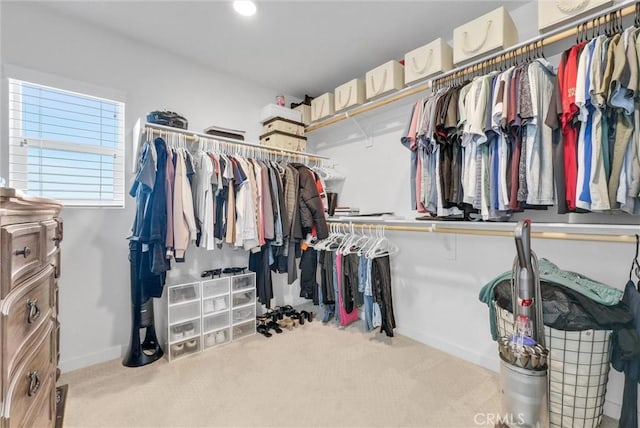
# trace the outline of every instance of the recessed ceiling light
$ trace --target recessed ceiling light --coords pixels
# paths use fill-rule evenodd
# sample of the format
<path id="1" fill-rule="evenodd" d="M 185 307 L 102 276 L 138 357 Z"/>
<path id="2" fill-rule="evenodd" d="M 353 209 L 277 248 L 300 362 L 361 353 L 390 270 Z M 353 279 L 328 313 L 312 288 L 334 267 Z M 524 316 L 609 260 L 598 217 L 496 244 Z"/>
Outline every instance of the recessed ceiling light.
<path id="1" fill-rule="evenodd" d="M 236 12 L 243 16 L 253 16 L 256 12 L 257 9 L 254 1 L 248 0 L 237 0 L 233 2 L 233 6 Z"/>

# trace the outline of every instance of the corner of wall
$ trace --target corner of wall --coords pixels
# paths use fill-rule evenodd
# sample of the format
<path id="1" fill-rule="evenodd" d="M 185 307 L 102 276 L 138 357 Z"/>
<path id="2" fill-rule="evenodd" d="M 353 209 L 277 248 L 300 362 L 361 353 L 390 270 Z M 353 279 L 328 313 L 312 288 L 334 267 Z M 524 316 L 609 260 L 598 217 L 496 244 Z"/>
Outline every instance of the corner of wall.
<path id="1" fill-rule="evenodd" d="M 62 373 L 65 373 L 83 368 L 123 357 L 128 345 L 118 345 L 120 346 L 115 346 L 80 356 L 60 361 L 59 366 Z"/>

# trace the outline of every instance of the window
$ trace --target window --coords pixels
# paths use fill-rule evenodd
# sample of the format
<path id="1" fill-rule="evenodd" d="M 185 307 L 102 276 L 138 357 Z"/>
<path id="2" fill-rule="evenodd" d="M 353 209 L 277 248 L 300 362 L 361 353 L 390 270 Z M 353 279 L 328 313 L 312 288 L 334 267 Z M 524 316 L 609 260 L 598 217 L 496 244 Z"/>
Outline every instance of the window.
<path id="1" fill-rule="evenodd" d="M 124 103 L 49 87 L 9 78 L 9 183 L 11 187 L 22 190 L 29 195 L 57 199 L 69 206 L 101 206 L 124 207 Z"/>

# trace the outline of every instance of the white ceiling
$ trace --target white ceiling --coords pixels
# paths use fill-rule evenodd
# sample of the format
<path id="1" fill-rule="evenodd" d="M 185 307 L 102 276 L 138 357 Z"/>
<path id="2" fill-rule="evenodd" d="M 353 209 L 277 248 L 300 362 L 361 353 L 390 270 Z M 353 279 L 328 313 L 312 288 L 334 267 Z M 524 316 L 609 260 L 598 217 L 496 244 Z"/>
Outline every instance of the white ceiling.
<path id="1" fill-rule="evenodd" d="M 419 1 L 286 1 L 258 0 L 258 13 L 252 18 L 241 17 L 234 12 L 230 1 L 60 1 L 46 2 L 46 6 L 58 12 L 182 56 L 214 69 L 232 74 L 284 93 L 301 98 L 304 94 L 319 95 L 353 78 L 363 76 L 366 71 L 391 59 L 401 59 L 406 52 L 442 36 L 446 40 L 452 39 L 452 29 L 501 5 L 513 8 L 526 2 L 522 0 L 500 1 L 479 0 Z"/>

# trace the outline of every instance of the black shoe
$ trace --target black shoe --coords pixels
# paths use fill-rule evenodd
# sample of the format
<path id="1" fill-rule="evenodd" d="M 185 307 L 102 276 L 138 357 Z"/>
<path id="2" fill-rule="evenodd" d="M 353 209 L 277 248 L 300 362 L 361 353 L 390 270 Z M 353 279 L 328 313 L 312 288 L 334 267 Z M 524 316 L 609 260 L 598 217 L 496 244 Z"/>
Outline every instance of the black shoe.
<path id="1" fill-rule="evenodd" d="M 277 322 L 273 321 L 271 321 L 266 324 L 266 326 L 269 328 L 273 330 L 278 334 L 281 334 L 283 331 L 280 327 Z"/>
<path id="2" fill-rule="evenodd" d="M 261 324 L 256 327 L 256 331 L 261 334 L 268 338 L 272 336 L 272 334 L 267 330 L 269 330 L 267 326 L 263 324 Z"/>

